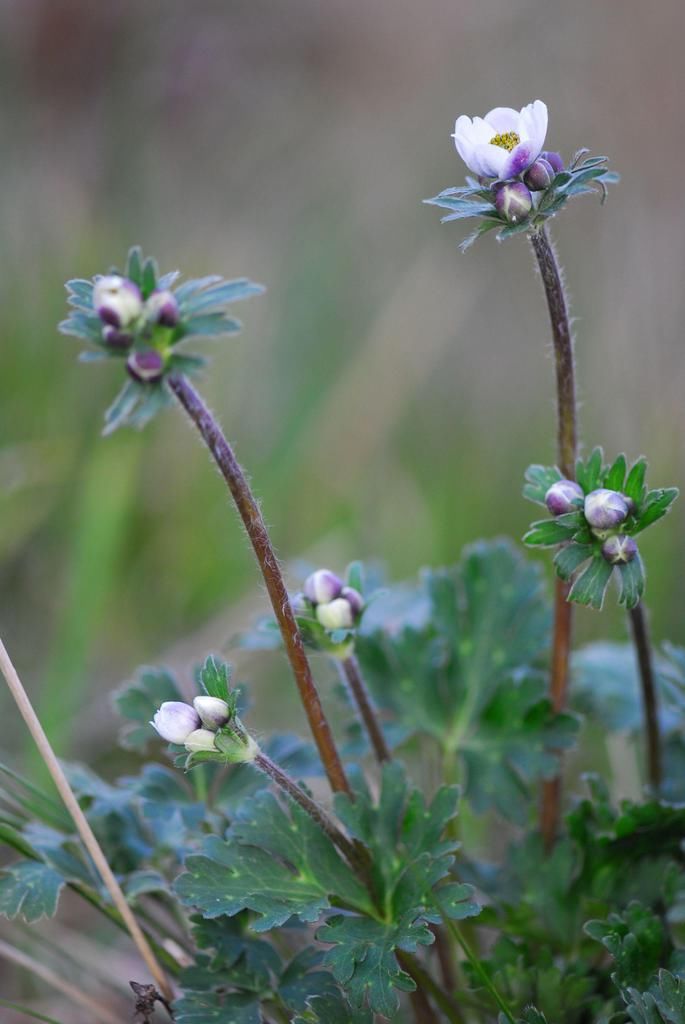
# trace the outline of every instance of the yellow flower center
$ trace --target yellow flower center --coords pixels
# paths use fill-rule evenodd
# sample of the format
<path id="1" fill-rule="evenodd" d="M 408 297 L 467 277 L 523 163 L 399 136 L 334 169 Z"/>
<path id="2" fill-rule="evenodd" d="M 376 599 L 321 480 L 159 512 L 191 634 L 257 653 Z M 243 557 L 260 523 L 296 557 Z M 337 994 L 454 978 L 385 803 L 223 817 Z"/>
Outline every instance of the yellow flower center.
<path id="1" fill-rule="evenodd" d="M 490 144 L 500 147 L 510 152 L 521 142 L 520 137 L 516 132 L 510 131 L 505 133 L 497 134 L 490 140 Z"/>

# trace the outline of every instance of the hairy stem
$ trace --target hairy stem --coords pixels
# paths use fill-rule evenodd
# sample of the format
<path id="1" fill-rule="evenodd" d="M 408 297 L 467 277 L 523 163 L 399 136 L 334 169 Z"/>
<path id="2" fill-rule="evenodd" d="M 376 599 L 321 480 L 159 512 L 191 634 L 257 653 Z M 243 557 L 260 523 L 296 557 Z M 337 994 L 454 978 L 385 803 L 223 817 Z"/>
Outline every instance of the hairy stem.
<path id="1" fill-rule="evenodd" d="M 73 820 L 75 826 L 132 938 L 157 985 L 166 998 L 173 999 L 173 991 L 132 911 L 78 802 L 61 767 L 1 639 L 0 640 L 0 670 L 45 764 L 66 807 Z"/>
<path id="2" fill-rule="evenodd" d="M 359 664 L 355 656 L 351 655 L 342 661 L 338 661 L 342 676 L 348 687 L 363 723 L 373 748 L 376 759 L 381 764 L 391 760 L 392 756 L 387 744 L 376 712 L 361 672 Z"/>
<path id="3" fill-rule="evenodd" d="M 577 451 L 577 412 L 573 344 L 566 297 L 560 268 L 546 229 L 542 226 L 532 232 L 530 237 L 544 287 L 551 325 L 555 358 L 557 401 L 557 458 L 560 471 L 568 479 L 574 480 Z M 554 621 L 550 684 L 550 698 L 556 712 L 564 709 L 566 702 L 572 630 L 572 607 L 568 601 L 569 585 L 560 580 L 555 580 Z M 548 850 L 553 844 L 558 830 L 561 802 L 561 775 L 543 783 L 541 807 L 541 831 Z"/>
<path id="4" fill-rule="evenodd" d="M 658 794 L 662 781 L 662 756 L 658 715 L 658 698 L 655 680 L 647 614 L 643 604 L 639 602 L 629 613 L 630 624 L 638 662 L 640 676 L 647 749 L 647 773 L 650 786 L 654 793 Z"/>
<path id="5" fill-rule="evenodd" d="M 345 836 L 334 821 L 289 775 L 265 754 L 261 752 L 254 759 L 254 765 L 273 780 L 278 786 L 308 814 L 331 840 L 351 864 L 356 867 L 361 867 L 359 854 L 353 843 Z"/>
<path id="6" fill-rule="evenodd" d="M 198 430 L 229 488 L 257 558 L 283 639 L 286 651 L 315 742 L 332 789 L 353 796 L 315 685 L 280 567 L 258 504 L 251 490 L 245 475 L 220 427 L 199 394 L 184 375 L 170 375 L 168 385 Z"/>

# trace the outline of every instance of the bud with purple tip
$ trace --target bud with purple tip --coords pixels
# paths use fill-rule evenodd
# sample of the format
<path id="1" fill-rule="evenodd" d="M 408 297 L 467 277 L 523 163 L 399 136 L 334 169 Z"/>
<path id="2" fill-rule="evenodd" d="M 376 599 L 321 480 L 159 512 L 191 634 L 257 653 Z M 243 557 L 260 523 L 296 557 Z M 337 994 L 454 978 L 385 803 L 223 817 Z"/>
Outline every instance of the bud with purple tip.
<path id="1" fill-rule="evenodd" d="M 169 701 L 163 703 L 150 723 L 162 738 L 171 743 L 180 744 L 185 743 L 187 737 L 200 727 L 201 723 L 200 716 L 194 708 L 187 704 L 177 701 Z"/>
<path id="2" fill-rule="evenodd" d="M 145 315 L 148 320 L 166 327 L 173 327 L 177 325 L 179 320 L 179 307 L 176 298 L 170 290 L 154 291 L 145 302 Z"/>
<path id="3" fill-rule="evenodd" d="M 203 725 L 206 729 L 213 730 L 217 730 L 226 724 L 229 720 L 231 716 L 228 704 L 223 700 L 219 698 L 203 695 L 194 698 L 193 703 L 195 709 L 199 715 Z"/>
<path id="4" fill-rule="evenodd" d="M 584 496 L 582 489 L 576 482 L 568 479 L 561 479 L 553 484 L 546 493 L 544 500 L 546 506 L 552 515 L 557 516 L 575 511 L 579 508 Z"/>
<path id="5" fill-rule="evenodd" d="M 356 620 L 362 613 L 364 606 L 364 600 L 361 594 L 354 588 L 347 586 L 342 589 L 341 597 L 347 601 L 351 609 L 353 618 Z"/>
<path id="6" fill-rule="evenodd" d="M 340 596 L 343 588 L 343 582 L 337 575 L 328 570 L 323 569 L 312 573 L 304 582 L 304 593 L 307 599 L 315 605 L 322 604 L 328 604 Z"/>
<path id="7" fill-rule="evenodd" d="M 112 325 L 106 325 L 103 329 L 102 334 L 104 343 L 108 348 L 122 351 L 130 348 L 133 342 L 133 338 L 131 334 L 120 330 Z"/>
<path id="8" fill-rule="evenodd" d="M 530 190 L 523 182 L 515 181 L 497 186 L 495 196 L 495 206 L 499 214 L 512 224 L 519 223 L 527 217 L 532 208 L 532 198 Z"/>
<path id="9" fill-rule="evenodd" d="M 316 609 L 316 615 L 318 620 L 325 629 L 332 631 L 342 629 L 351 629 L 354 624 L 354 615 L 350 602 L 344 598 L 341 597 L 327 603 L 318 605 Z"/>
<path id="10" fill-rule="evenodd" d="M 607 489 L 601 488 L 591 492 L 585 497 L 584 508 L 585 517 L 589 525 L 595 530 L 608 530 L 615 529 L 625 520 L 629 513 L 629 509 L 625 498 L 618 492 Z"/>
<path id="11" fill-rule="evenodd" d="M 613 565 L 626 564 L 634 560 L 638 552 L 638 548 L 636 543 L 632 537 L 622 534 L 609 537 L 603 544 L 601 550 L 602 554 L 606 561 Z"/>
<path id="12" fill-rule="evenodd" d="M 159 352 L 153 349 L 147 349 L 134 352 L 129 356 L 126 365 L 127 371 L 132 378 L 142 383 L 153 383 L 159 381 L 163 377 L 165 364 L 163 357 Z"/>
<path id="13" fill-rule="evenodd" d="M 532 191 L 542 191 L 550 186 L 555 176 L 555 171 L 551 164 L 545 159 L 540 157 L 529 167 L 524 176 L 523 180 L 526 186 Z"/>
<path id="14" fill-rule="evenodd" d="M 142 311 L 142 300 L 140 290 L 133 282 L 118 275 L 108 275 L 98 279 L 93 289 L 93 306 L 103 322 L 118 328 L 124 328 L 128 326 L 139 317 Z"/>
<path id="15" fill-rule="evenodd" d="M 563 160 L 560 154 L 555 151 L 545 151 L 539 155 L 549 164 L 550 164 L 555 174 L 563 172 L 565 168 Z"/>
<path id="16" fill-rule="evenodd" d="M 184 745 L 187 751 L 191 753 L 195 753 L 207 751 L 217 752 L 215 744 L 215 733 L 205 728 L 198 728 L 189 734 L 184 741 Z"/>

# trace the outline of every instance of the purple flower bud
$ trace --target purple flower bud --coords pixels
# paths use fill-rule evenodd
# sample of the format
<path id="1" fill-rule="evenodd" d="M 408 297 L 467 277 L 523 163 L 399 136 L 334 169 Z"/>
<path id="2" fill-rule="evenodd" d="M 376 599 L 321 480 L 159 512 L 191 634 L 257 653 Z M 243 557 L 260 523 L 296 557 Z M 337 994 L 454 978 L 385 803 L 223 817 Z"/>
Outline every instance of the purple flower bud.
<path id="1" fill-rule="evenodd" d="M 602 530 L 614 529 L 625 520 L 629 512 L 627 504 L 623 496 L 617 492 L 602 488 L 592 492 L 585 497 L 584 508 L 585 517 L 588 523 L 593 529 Z"/>
<path id="2" fill-rule="evenodd" d="M 118 328 L 111 325 L 106 325 L 103 329 L 102 334 L 105 345 L 111 349 L 122 350 L 126 350 L 132 345 L 133 339 L 131 334 L 121 331 Z"/>
<path id="3" fill-rule="evenodd" d="M 164 371 L 164 359 L 160 353 L 152 349 L 148 349 L 140 351 L 135 351 L 129 357 L 126 365 L 129 375 L 134 379 L 143 383 L 153 383 L 158 381 L 162 378 Z"/>
<path id="4" fill-rule="evenodd" d="M 311 612 L 311 605 L 304 593 L 300 591 L 293 595 L 291 599 L 291 604 L 293 611 L 296 616 L 308 616 Z"/>
<path id="5" fill-rule="evenodd" d="M 541 157 L 549 163 L 556 174 L 560 173 L 565 170 L 563 160 L 560 154 L 554 151 L 545 151 L 541 153 Z"/>
<path id="6" fill-rule="evenodd" d="M 532 209 L 532 196 L 524 182 L 516 181 L 502 184 L 496 187 L 495 198 L 495 206 L 499 214 L 512 224 L 517 224 L 526 218 Z"/>
<path id="7" fill-rule="evenodd" d="M 179 320 L 179 307 L 175 296 L 171 291 L 166 290 L 162 291 L 155 291 L 150 295 L 145 304 L 145 314 L 147 319 L 151 321 L 167 327 L 172 327 L 176 326 Z"/>
<path id="8" fill-rule="evenodd" d="M 341 593 L 341 598 L 345 599 L 349 604 L 352 612 L 353 618 L 356 619 L 360 616 L 363 610 L 365 602 L 361 594 L 356 589 L 345 586 Z"/>
<path id="9" fill-rule="evenodd" d="M 603 544 L 601 550 L 603 556 L 611 565 L 626 564 L 630 562 L 637 556 L 638 550 L 637 544 L 632 537 L 622 534 L 609 537 Z"/>
<path id="10" fill-rule="evenodd" d="M 555 173 L 551 164 L 546 160 L 542 158 L 538 158 L 525 173 L 523 181 L 531 191 L 541 191 L 549 187 L 553 180 Z"/>
<path id="11" fill-rule="evenodd" d="M 313 605 L 326 604 L 338 598 L 343 588 L 343 582 L 338 576 L 328 570 L 323 569 L 315 572 L 306 579 L 304 585 L 304 594 Z"/>
<path id="12" fill-rule="evenodd" d="M 142 300 L 140 290 L 132 281 L 117 275 L 109 275 L 100 278 L 96 281 L 93 292 L 93 306 L 103 322 L 119 328 L 124 328 L 128 326 L 140 316 L 142 309 Z"/>
<path id="13" fill-rule="evenodd" d="M 584 495 L 582 489 L 576 482 L 566 479 L 561 479 L 553 484 L 545 494 L 544 502 L 551 514 L 557 516 L 577 510 L 581 507 L 577 500 L 583 501 Z"/>
<path id="14" fill-rule="evenodd" d="M 150 723 L 162 738 L 171 743 L 183 744 L 191 733 L 199 728 L 201 721 L 197 711 L 189 705 L 178 701 L 169 701 L 163 703 Z"/>
<path id="15" fill-rule="evenodd" d="M 194 753 L 206 751 L 216 751 L 215 740 L 215 732 L 202 728 L 198 728 L 189 734 L 184 741 L 184 745 L 187 751 Z"/>
<path id="16" fill-rule="evenodd" d="M 354 618 L 351 604 L 344 598 L 340 597 L 328 603 L 318 605 L 316 609 L 316 615 L 318 620 L 325 629 L 333 631 L 340 629 L 351 629 L 354 624 Z"/>
<path id="17" fill-rule="evenodd" d="M 220 728 L 229 721 L 230 715 L 228 704 L 222 699 L 204 695 L 193 698 L 193 704 L 195 709 L 199 715 L 205 729 L 212 730 L 216 730 Z"/>

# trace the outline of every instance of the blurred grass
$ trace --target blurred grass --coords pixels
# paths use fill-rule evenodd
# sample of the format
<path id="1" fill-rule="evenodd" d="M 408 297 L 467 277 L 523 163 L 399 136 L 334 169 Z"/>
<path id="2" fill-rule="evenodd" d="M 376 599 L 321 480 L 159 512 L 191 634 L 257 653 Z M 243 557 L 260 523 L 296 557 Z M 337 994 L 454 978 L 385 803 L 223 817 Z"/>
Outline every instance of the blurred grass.
<path id="1" fill-rule="evenodd" d="M 581 143 L 608 153 L 625 178 L 605 208 L 580 200 L 554 227 L 570 283 L 577 324 L 583 434 L 588 444 L 650 456 L 652 485 L 684 484 L 683 218 L 677 174 L 655 178 L 652 154 L 658 146 L 661 167 L 682 164 L 684 139 L 657 126 L 679 116 L 683 74 L 671 52 L 684 16 L 675 0 L 663 3 L 658 26 L 637 0 L 629 0 L 619 21 L 587 0 L 555 11 L 538 0 L 482 5 L 431 0 L 423 11 L 382 0 L 376 5 L 298 0 L 282 12 L 259 0 L 226 8 L 206 0 L 189 9 L 173 0 L 159 13 L 127 2 L 115 8 L 39 0 L 0 8 L 5 51 L 0 107 L 12 132 L 2 168 L 0 314 L 4 360 L 0 384 L 0 588 L 3 632 L 61 754 L 101 755 L 115 733 L 106 695 L 139 662 L 160 660 L 187 636 L 188 661 L 234 634 L 247 611 L 265 607 L 262 589 L 224 490 L 192 433 L 172 409 L 140 436 L 99 439 L 101 413 L 120 383 L 114 369 L 76 366 L 77 347 L 54 330 L 64 311 L 62 281 L 119 263 L 133 241 L 192 276 L 214 271 L 265 281 L 270 291 L 242 309 L 245 335 L 218 348 L 204 388 L 251 475 L 283 559 L 311 556 L 334 563 L 379 556 L 393 578 L 414 573 L 421 564 L 454 561 L 463 545 L 481 535 L 522 534 L 532 514 L 519 495 L 525 465 L 554 458 L 554 416 L 546 312 L 525 242 L 484 242 L 466 257 L 455 250 L 461 233 L 419 202 L 464 174 L 448 140 L 455 115 L 542 96 L 551 108 L 550 144 L 568 153 Z M 685 540 L 683 505 L 643 542 L 655 634 L 685 643 L 680 597 Z M 605 615 L 579 614 L 577 637 L 625 636 L 625 624 L 612 603 Z M 9 712 L 0 722 L 0 742 L 18 753 L 25 740 Z M 258 688 L 268 722 L 267 694 L 282 683 L 282 671 Z M 261 662 L 241 667 L 258 676 Z"/>

